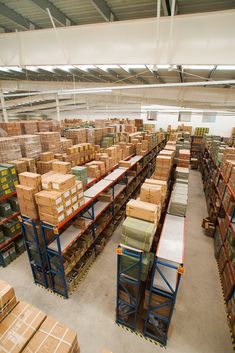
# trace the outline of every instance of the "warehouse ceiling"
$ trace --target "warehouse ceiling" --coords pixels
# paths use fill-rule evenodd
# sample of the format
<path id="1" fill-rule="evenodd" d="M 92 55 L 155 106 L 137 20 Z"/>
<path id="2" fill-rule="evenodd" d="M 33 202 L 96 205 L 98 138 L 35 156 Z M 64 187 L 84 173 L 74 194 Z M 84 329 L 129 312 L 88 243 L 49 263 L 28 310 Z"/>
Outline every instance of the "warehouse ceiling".
<path id="1" fill-rule="evenodd" d="M 8 112 L 17 113 L 38 111 L 46 109 L 56 110 L 56 95 L 49 96 L 44 94 L 47 89 L 49 82 L 56 83 L 62 88 L 62 83 L 67 87 L 71 88 L 88 86 L 122 85 L 175 84 L 189 84 L 195 82 L 235 80 L 235 65 L 175 65 L 149 65 L 145 64 L 129 65 L 121 65 L 67 65 L 51 66 L 47 65 L 41 66 L 0 66 L 0 89 L 4 95 Z M 157 0 L 78 0 L 0 0 L 0 32 L 6 33 L 11 32 L 64 27 L 118 21 L 157 17 Z M 108 104 L 133 104 L 137 103 L 148 104 L 159 103 L 172 105 L 181 103 L 187 106 L 211 107 L 222 107 L 222 102 L 226 102 L 230 108 L 234 109 L 234 99 L 227 100 L 224 96 L 230 94 L 234 84 L 213 85 L 209 90 L 204 86 L 199 89 L 202 95 L 204 91 L 206 96 L 208 91 L 212 92 L 216 90 L 222 94 L 221 103 L 217 98 L 217 104 L 211 93 L 208 103 L 201 97 L 197 103 L 185 96 L 189 88 L 175 89 L 177 94 L 174 98 L 167 95 L 170 90 L 164 91 L 165 97 L 156 94 L 150 98 L 149 91 L 139 90 L 138 94 L 124 92 L 89 94 L 88 98 L 83 95 L 75 99 L 75 95 L 68 95 L 59 99 L 61 109 L 69 109 L 73 107 L 77 109 L 80 105 L 89 109 L 93 103 L 98 104 L 105 104 L 108 110 Z M 192 14 L 233 9 L 235 8 L 235 0 L 175 0 L 174 14 L 172 14 L 172 0 L 161 0 L 160 14 L 162 17 Z M 20 94 L 21 102 L 14 104 L 15 98 L 10 95 Z M 30 93 L 42 91 L 40 97 L 31 97 Z M 14 89 L 9 88 L 7 82 L 17 83 Z M 27 89 L 20 89 L 24 82 L 28 82 Z M 3 108 L 0 102 L 0 110 Z M 217 97 L 217 93 L 213 96 Z"/>
<path id="2" fill-rule="evenodd" d="M 2 30 L 7 32 L 16 30 L 20 31 L 32 29 L 52 28 L 52 24 L 48 12 L 49 11 L 55 22 L 56 26 L 79 25 L 105 22 L 106 21 L 119 21 L 153 17 L 157 16 L 157 1 L 155 0 L 70 0 L 0 0 L 0 26 Z M 177 15 L 234 9 L 235 5 L 234 0 L 176 0 L 175 13 Z M 171 0 L 161 0 L 161 16 L 169 16 L 171 13 Z"/>

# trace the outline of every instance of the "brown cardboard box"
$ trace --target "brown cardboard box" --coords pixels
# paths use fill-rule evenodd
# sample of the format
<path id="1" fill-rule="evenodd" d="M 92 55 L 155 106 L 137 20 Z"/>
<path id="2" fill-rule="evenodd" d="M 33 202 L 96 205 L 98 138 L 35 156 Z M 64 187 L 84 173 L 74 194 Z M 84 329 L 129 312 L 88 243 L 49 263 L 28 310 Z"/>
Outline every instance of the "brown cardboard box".
<path id="1" fill-rule="evenodd" d="M 2 321 L 4 317 L 8 315 L 10 311 L 14 308 L 17 303 L 17 301 L 13 287 L 12 287 L 7 283 L 1 280 L 0 281 L 0 321 Z"/>
<path id="2" fill-rule="evenodd" d="M 51 215 L 46 213 L 40 212 L 39 215 L 41 220 L 47 223 L 54 225 L 56 225 L 63 221 L 65 219 L 65 215 L 64 212 L 61 213 L 57 215 Z"/>
<path id="3" fill-rule="evenodd" d="M 33 202 L 34 200 L 34 196 L 38 191 L 32 187 L 20 185 L 17 185 L 16 188 L 17 193 L 17 197 L 23 201 L 29 201 Z"/>
<path id="4" fill-rule="evenodd" d="M 24 186 L 28 186 L 33 188 L 36 190 L 40 191 L 42 187 L 41 186 L 41 175 L 39 174 L 29 172 L 19 173 L 19 178 L 20 184 Z"/>
<path id="5" fill-rule="evenodd" d="M 65 191 L 71 188 L 75 185 L 76 178 L 75 175 L 71 175 L 65 174 L 67 175 L 57 175 L 53 177 L 52 178 L 52 189 L 54 190 L 61 191 Z"/>
<path id="6" fill-rule="evenodd" d="M 157 305 L 161 305 L 167 302 L 169 302 L 169 299 L 153 293 L 152 294 L 152 306 L 150 307 L 156 307 Z M 171 305 L 165 305 L 153 311 L 154 313 L 162 316 L 169 317 L 170 315 L 170 313 Z M 147 310 L 149 301 L 149 292 L 150 291 L 146 290 L 145 291 L 144 305 L 143 306 L 145 310 Z"/>
<path id="7" fill-rule="evenodd" d="M 160 205 L 162 200 L 162 190 L 161 186 L 156 185 L 144 184 L 141 186 L 140 195 L 140 200 L 146 202 L 152 203 L 158 205 Z"/>
<path id="8" fill-rule="evenodd" d="M 42 205 L 38 205 L 39 214 L 42 213 L 48 214 L 51 215 L 58 217 L 59 215 L 65 211 L 65 208 L 63 204 L 59 204 L 61 205 L 54 206 L 54 207 Z"/>
<path id="9" fill-rule="evenodd" d="M 119 167 L 121 167 L 130 168 L 131 166 L 131 162 L 122 160 L 123 161 L 119 161 Z"/>
<path id="10" fill-rule="evenodd" d="M 40 154 L 40 160 L 44 162 L 46 162 L 50 161 L 54 159 L 54 155 L 53 152 L 44 152 Z"/>
<path id="11" fill-rule="evenodd" d="M 162 188 L 162 190 L 165 194 L 166 193 L 167 187 L 167 182 L 165 181 L 154 179 L 145 179 L 144 184 L 156 185 L 160 185 Z"/>
<path id="12" fill-rule="evenodd" d="M 56 172 L 66 174 L 71 172 L 71 163 L 69 162 L 58 161 L 54 161 L 52 164 L 52 170 Z"/>
<path id="13" fill-rule="evenodd" d="M 69 329 L 64 325 L 57 321 L 52 317 L 48 316 L 41 326 L 27 345 L 23 351 L 23 353 L 30 353 L 34 352 L 43 353 L 79 353 L 80 351 L 77 340 L 77 336 L 76 332 Z"/>
<path id="14" fill-rule="evenodd" d="M 63 203 L 62 196 L 62 192 L 52 191 L 43 190 L 35 194 L 36 203 L 39 205 L 43 206 L 47 206 L 53 208 L 57 208 L 57 207 L 62 205 Z"/>
<path id="15" fill-rule="evenodd" d="M 157 206 L 153 204 L 145 202 L 132 199 L 127 203 L 126 208 L 126 215 L 132 217 L 148 221 L 153 223 L 157 223 L 159 219 L 159 211 Z"/>
<path id="16" fill-rule="evenodd" d="M 20 353 L 38 329 L 46 317 L 46 314 L 29 304 L 25 302 L 21 301 L 15 307 L 8 315 L 0 324 L 0 351 L 3 352 Z"/>

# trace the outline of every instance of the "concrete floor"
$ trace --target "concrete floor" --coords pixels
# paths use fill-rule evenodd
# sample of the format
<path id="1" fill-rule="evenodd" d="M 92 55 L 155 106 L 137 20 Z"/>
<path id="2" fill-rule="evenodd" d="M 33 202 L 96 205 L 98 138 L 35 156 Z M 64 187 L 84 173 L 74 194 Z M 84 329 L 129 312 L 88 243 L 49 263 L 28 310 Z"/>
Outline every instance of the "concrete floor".
<path id="1" fill-rule="evenodd" d="M 120 236 L 120 226 L 113 235 L 103 252 L 95 261 L 83 282 L 79 286 L 69 300 L 62 299 L 32 284 L 32 278 L 26 254 L 22 255 L 8 267 L 0 270 L 0 278 L 5 280 L 15 287 L 18 298 L 29 302 L 61 321 L 77 332 L 82 353 L 100 353 L 104 347 L 115 353 L 142 353 L 163 352 L 163 349 L 119 327 L 115 323 L 116 260 L 115 249 Z M 226 321 L 226 317 L 221 288 L 217 267 L 213 252 L 213 240 L 205 236 L 202 231 L 201 224 L 202 220 L 207 214 L 206 206 L 199 172 L 191 170 L 189 185 L 189 201 L 187 215 L 185 254 L 185 274 L 182 281 L 173 317 L 173 331 L 166 349 L 166 353 L 214 353 L 233 352 L 230 334 Z"/>

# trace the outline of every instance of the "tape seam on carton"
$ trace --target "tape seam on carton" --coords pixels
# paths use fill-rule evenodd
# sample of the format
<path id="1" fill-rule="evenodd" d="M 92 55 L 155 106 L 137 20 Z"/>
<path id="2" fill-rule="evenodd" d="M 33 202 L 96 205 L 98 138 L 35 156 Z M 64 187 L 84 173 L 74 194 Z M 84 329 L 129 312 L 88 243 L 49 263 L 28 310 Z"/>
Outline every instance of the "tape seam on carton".
<path id="1" fill-rule="evenodd" d="M 12 313 L 8 314 L 16 318 L 15 319 L 11 325 L 7 330 L 0 338 L 0 341 L 4 335 L 9 331 L 16 322 L 18 320 L 22 322 L 23 324 L 27 326 L 23 333 L 20 334 L 22 340 L 24 336 L 30 327 L 33 331 L 36 331 L 34 327 L 32 325 L 37 318 L 42 312 L 41 313 L 40 309 L 30 324 L 26 322 L 20 318 L 20 314 L 21 316 L 25 310 L 29 307 L 29 304 L 27 304 L 22 311 L 22 312 L 17 315 L 15 315 L 11 312 Z M 15 344 L 13 346 L 10 351 L 6 351 L 6 353 L 11 353 L 18 343 L 19 340 L 16 340 Z M 9 340 L 9 335 L 8 338 Z"/>

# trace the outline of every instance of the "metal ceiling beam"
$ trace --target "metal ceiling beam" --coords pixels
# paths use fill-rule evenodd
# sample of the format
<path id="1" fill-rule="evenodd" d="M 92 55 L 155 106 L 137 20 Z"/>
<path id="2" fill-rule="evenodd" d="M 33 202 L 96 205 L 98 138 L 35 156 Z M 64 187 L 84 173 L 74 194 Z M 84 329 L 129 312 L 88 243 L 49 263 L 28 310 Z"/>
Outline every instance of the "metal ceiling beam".
<path id="1" fill-rule="evenodd" d="M 94 5 L 97 10 L 105 20 L 105 21 L 109 22 L 117 20 L 117 18 L 113 12 L 112 11 L 108 4 L 107 4 L 105 0 L 90 0 L 90 2 Z"/>
<path id="2" fill-rule="evenodd" d="M 116 77 L 116 81 L 121 81 L 129 83 L 133 83 L 133 81 L 129 80 L 131 79 L 126 78 L 123 76 L 117 73 L 113 70 L 112 69 L 108 69 L 108 71 L 115 79 Z"/>
<path id="3" fill-rule="evenodd" d="M 47 8 L 49 9 L 52 16 L 54 20 L 55 20 L 63 26 L 68 26 L 69 24 L 74 25 L 76 24 L 71 20 L 59 9 L 51 2 L 47 0 L 30 0 L 33 2 L 39 7 L 46 12 L 47 12 Z"/>
<path id="4" fill-rule="evenodd" d="M 179 76 L 180 82 L 183 83 L 184 81 L 184 77 L 183 70 L 181 65 L 178 65 L 177 68 Z"/>
<path id="5" fill-rule="evenodd" d="M 25 29 L 31 29 L 33 25 L 34 28 L 39 29 L 40 27 L 19 14 L 15 11 L 8 7 L 4 4 L 0 2 L 0 14 L 5 17 L 9 19 Z"/>
<path id="6" fill-rule="evenodd" d="M 138 72 L 137 74 L 134 70 L 130 69 L 129 71 L 131 75 L 133 75 L 135 79 L 139 82 L 146 84 L 150 83 L 149 82 L 143 78 L 142 78 L 140 74 L 138 76 Z"/>

